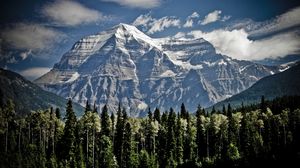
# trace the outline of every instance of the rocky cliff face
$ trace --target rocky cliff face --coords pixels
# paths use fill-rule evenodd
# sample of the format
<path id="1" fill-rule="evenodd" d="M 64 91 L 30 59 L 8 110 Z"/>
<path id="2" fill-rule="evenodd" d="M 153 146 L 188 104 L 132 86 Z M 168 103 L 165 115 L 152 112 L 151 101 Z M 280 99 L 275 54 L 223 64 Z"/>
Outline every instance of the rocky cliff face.
<path id="1" fill-rule="evenodd" d="M 86 101 L 93 102 L 100 106 L 108 103 L 111 112 L 115 112 L 119 102 L 123 105 L 132 116 L 136 116 L 148 107 L 159 107 L 163 109 L 167 109 L 171 107 L 179 108 L 181 103 L 185 103 L 188 110 L 193 111 L 199 103 L 203 106 L 209 106 L 230 96 L 238 93 L 248 88 L 258 80 L 263 77 L 278 72 L 277 67 L 265 66 L 247 61 L 243 61 L 235 60 L 223 55 L 216 54 L 214 47 L 208 42 L 203 39 L 191 40 L 169 39 L 154 39 L 149 37 L 133 26 L 125 24 L 119 24 L 109 30 L 83 38 L 75 44 L 71 50 L 64 54 L 59 63 L 56 64 L 51 71 L 35 81 L 38 84 L 47 90 L 55 93 L 64 97 L 70 97 L 75 101 L 83 105 Z"/>

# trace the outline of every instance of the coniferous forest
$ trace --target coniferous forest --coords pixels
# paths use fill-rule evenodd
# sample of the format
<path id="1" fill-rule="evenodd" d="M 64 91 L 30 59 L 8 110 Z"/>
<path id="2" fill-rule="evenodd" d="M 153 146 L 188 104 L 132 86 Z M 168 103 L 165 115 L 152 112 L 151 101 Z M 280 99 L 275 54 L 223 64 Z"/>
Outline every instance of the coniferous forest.
<path id="1" fill-rule="evenodd" d="M 9 101 L 0 108 L 0 167 L 23 167 L 38 168 L 47 167 L 51 168 L 62 167 L 79 168 L 83 167 L 90 168 L 103 168 L 118 167 L 122 168 L 173 167 L 281 167 L 295 167 L 300 156 L 300 97 L 284 97 L 275 99 L 271 101 L 265 101 L 263 96 L 261 103 L 256 105 L 242 106 L 234 109 L 229 105 L 224 105 L 222 110 L 207 111 L 199 105 L 196 112 L 188 112 L 182 103 L 180 111 L 175 111 L 171 108 L 167 111 L 160 111 L 159 108 L 149 109 L 147 117 L 137 118 L 128 117 L 126 110 L 120 104 L 116 114 L 111 114 L 106 105 L 101 109 L 92 106 L 87 102 L 83 116 L 76 117 L 70 99 L 66 105 L 66 115 L 62 116 L 60 110 L 51 108 L 46 110 L 32 112 L 25 116 L 16 115 L 13 102 Z"/>

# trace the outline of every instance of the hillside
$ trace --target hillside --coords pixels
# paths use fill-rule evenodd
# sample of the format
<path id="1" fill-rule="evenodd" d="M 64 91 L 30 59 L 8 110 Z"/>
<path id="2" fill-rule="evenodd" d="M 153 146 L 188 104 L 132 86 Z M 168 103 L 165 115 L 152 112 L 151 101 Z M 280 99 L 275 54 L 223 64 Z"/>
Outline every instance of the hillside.
<path id="1" fill-rule="evenodd" d="M 57 107 L 60 108 L 62 114 L 66 113 L 65 112 L 65 108 L 67 100 L 61 97 L 49 92 L 43 90 L 38 86 L 27 80 L 20 75 L 14 72 L 2 69 L 0 69 L 0 102 L 2 106 L 8 99 L 12 99 L 15 104 L 16 113 L 21 115 L 28 114 L 32 110 L 45 109 L 51 106 L 55 108 Z M 81 106 L 75 103 L 74 102 L 73 107 L 77 115 L 81 115 L 83 111 Z"/>
<path id="2" fill-rule="evenodd" d="M 299 61 L 296 65 L 287 70 L 280 73 L 265 77 L 260 80 L 248 89 L 240 93 L 229 98 L 214 105 L 216 109 L 221 109 L 222 105 L 230 103 L 233 106 L 237 106 L 241 105 L 242 101 L 245 105 L 247 104 L 256 103 L 260 101 L 262 95 L 264 95 L 266 99 L 272 99 L 276 97 L 286 96 L 299 95 L 300 95 L 300 86 L 299 88 L 300 80 L 300 65 Z"/>

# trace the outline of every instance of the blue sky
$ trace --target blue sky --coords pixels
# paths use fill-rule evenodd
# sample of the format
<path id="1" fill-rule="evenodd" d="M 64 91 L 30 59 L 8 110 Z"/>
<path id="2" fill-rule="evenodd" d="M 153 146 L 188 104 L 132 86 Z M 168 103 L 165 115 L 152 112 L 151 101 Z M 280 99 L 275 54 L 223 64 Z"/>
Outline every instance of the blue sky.
<path id="1" fill-rule="evenodd" d="M 25 1 L 11 0 L 5 2 L 1 0 L 0 33 L 0 66 L 20 73 L 31 80 L 46 72 L 58 62 L 63 54 L 71 48 L 74 43 L 84 36 L 96 33 L 121 23 L 133 24 L 149 36 L 156 38 L 169 36 L 179 38 L 203 38 L 212 43 L 218 52 L 237 59 L 258 60 L 269 58 L 274 59 L 288 55 L 299 55 L 300 43 L 300 2 L 296 0 L 201 0 L 76 0 L 69 1 L 57 0 L 48 1 L 42 0 L 29 0 Z"/>

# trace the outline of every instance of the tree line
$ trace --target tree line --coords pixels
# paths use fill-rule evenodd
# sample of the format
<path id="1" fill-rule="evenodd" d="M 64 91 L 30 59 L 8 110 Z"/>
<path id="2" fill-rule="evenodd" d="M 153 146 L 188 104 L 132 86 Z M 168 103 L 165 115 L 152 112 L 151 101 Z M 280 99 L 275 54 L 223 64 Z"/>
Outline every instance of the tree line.
<path id="1" fill-rule="evenodd" d="M 172 107 L 167 111 L 162 112 L 157 108 L 153 110 L 149 109 L 147 117 L 141 118 L 128 117 L 126 110 L 119 105 L 117 113 L 110 114 L 106 105 L 99 112 L 97 108 L 92 107 L 87 101 L 84 114 L 77 118 L 73 110 L 71 99 L 67 102 L 66 115 L 62 118 L 60 110 L 51 108 L 30 113 L 23 117 L 16 115 L 13 102 L 9 100 L 0 110 L 0 167 L 44 167 L 55 168 L 59 167 L 82 168 L 113 168 L 117 167 L 122 168 L 193 167 L 256 167 L 285 165 L 296 163 L 300 156 L 300 96 L 278 98 L 272 101 L 265 101 L 263 96 L 260 105 L 242 106 L 233 110 L 230 105 L 224 105 L 222 110 L 213 109 L 210 113 L 199 105 L 196 112 L 192 114 L 188 112 L 183 103 L 179 112 L 174 111 Z"/>

